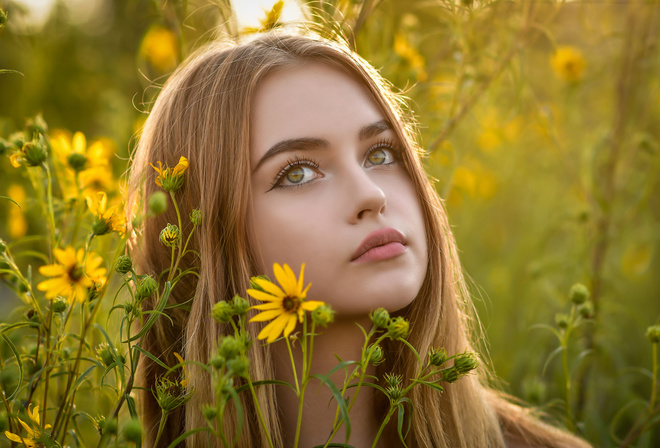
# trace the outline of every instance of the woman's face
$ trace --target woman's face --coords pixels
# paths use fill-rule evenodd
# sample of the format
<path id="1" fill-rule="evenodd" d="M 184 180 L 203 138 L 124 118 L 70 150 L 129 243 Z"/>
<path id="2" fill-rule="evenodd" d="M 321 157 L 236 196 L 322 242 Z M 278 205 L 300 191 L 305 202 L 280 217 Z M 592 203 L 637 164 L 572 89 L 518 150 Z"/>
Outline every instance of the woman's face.
<path id="1" fill-rule="evenodd" d="M 259 270 L 273 278 L 272 263 L 288 263 L 298 275 L 302 263 L 306 264 L 305 283 L 312 282 L 307 298 L 328 302 L 340 315 L 359 315 L 381 306 L 392 312 L 406 306 L 416 297 L 426 274 L 427 251 L 423 213 L 412 183 L 399 158 L 402 146 L 380 109 L 365 89 L 346 73 L 319 63 L 311 63 L 271 73 L 260 83 L 253 100 L 251 120 L 251 169 L 252 203 L 249 211 L 250 241 Z"/>

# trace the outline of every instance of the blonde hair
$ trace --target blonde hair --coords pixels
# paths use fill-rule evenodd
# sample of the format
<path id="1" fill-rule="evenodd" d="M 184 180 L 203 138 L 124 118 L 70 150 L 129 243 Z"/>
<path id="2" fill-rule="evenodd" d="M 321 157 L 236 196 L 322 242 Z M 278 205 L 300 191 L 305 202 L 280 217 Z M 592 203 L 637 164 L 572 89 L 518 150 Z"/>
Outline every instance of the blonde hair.
<path id="1" fill-rule="evenodd" d="M 474 349 L 470 341 L 470 300 L 443 204 L 423 170 L 413 122 L 402 100 L 373 67 L 342 44 L 309 34 L 273 32 L 239 43 L 215 43 L 199 50 L 169 78 L 158 98 L 145 125 L 134 159 L 130 176 L 129 205 L 156 192 L 155 173 L 146 164 L 159 160 L 173 167 L 182 155 L 190 161 L 185 187 L 176 194 L 184 217 L 194 208 L 202 209 L 204 220 L 191 242 L 202 258 L 187 257 L 181 264 L 183 270 L 199 264 L 199 278 L 188 276 L 172 291 L 171 302 L 184 303 L 195 293 L 189 311 L 177 308 L 145 335 L 142 347 L 172 366 L 177 363 L 172 352 L 184 352 L 186 360 L 207 363 L 213 354 L 215 341 L 229 329 L 211 319 L 211 308 L 215 303 L 246 292 L 250 277 L 257 274 L 247 238 L 247 214 L 250 198 L 249 147 L 251 99 L 260 81 L 271 72 L 314 60 L 346 72 L 370 92 L 404 145 L 403 161 L 419 197 L 425 218 L 429 261 L 425 281 L 413 303 L 398 313 L 411 321 L 410 341 L 422 355 L 434 347 L 444 347 L 450 354 Z M 535 446 L 581 446 L 585 442 L 539 422 L 485 385 L 485 368 L 480 371 L 446 387 L 444 394 L 414 388 L 411 397 L 415 410 L 407 445 L 423 447 L 504 447 L 510 438 Z M 162 446 L 166 446 L 185 430 L 206 426 L 200 407 L 214 396 L 210 377 L 191 363 L 187 386 L 195 388 L 195 395 L 178 415 L 171 415 Z M 159 273 L 169 265 L 168 249 L 158 243 L 159 231 L 177 218 L 172 209 L 164 214 L 146 221 L 141 230 L 142 242 L 133 248 L 137 263 L 144 272 Z M 140 385 L 146 388 L 140 399 L 147 437 L 145 446 L 151 447 L 161 413 L 150 391 L 163 369 L 144 356 L 140 364 Z M 277 447 L 282 445 L 274 385 L 258 387 L 258 397 L 267 428 Z M 239 447 L 264 447 L 268 445 L 260 428 L 253 403 L 248 398 L 242 402 L 245 416 Z M 406 378 L 414 377 L 418 362 L 410 355 L 388 347 L 381 371 L 399 374 Z M 274 378 L 269 346 L 254 345 L 249 354 L 251 376 L 255 379 Z M 238 429 L 235 411 L 225 419 L 225 429 L 231 435 Z M 207 441 L 203 432 L 187 439 L 195 447 Z M 249 325 L 255 337 L 259 326 Z M 144 303 L 146 309 L 155 304 Z"/>

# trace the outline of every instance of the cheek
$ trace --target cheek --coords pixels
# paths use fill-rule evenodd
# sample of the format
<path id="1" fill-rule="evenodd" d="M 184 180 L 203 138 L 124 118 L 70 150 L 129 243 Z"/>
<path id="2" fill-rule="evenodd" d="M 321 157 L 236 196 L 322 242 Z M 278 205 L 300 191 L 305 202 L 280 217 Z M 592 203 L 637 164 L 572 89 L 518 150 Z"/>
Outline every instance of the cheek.
<path id="1" fill-rule="evenodd" d="M 260 272 L 271 272 L 273 263 L 287 263 L 297 272 L 302 263 L 306 263 L 308 267 L 312 265 L 322 265 L 327 261 L 328 251 L 323 243 L 328 241 L 327 236 L 332 233 L 327 207 L 321 207 L 322 201 L 315 201 L 309 204 L 302 201 L 282 200 L 271 199 L 267 201 L 255 201 L 252 213 L 249 218 L 251 223 L 250 242 Z"/>

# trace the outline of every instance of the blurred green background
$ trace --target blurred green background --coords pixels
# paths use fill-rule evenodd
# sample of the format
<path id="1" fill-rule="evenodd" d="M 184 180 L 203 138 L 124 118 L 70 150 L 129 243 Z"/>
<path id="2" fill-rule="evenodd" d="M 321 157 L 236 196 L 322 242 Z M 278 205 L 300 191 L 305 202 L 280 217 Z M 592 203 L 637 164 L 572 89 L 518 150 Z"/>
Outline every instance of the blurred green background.
<path id="1" fill-rule="evenodd" d="M 0 74 L 0 137 L 22 129 L 27 118 L 42 113 L 51 130 L 82 131 L 90 142 L 103 137 L 112 142 L 114 176 L 119 179 L 149 105 L 170 72 L 190 52 L 219 33 L 235 34 L 279 26 L 284 21 L 307 17 L 329 29 L 342 30 L 359 53 L 408 96 L 420 130 L 422 147 L 429 151 L 426 166 L 446 204 L 486 338 L 494 370 L 501 377 L 501 388 L 553 414 L 563 412 L 561 364 L 558 356 L 543 367 L 558 341 L 550 332 L 532 327 L 538 323 L 554 325 L 555 314 L 569 312 L 568 290 L 577 281 L 590 287 L 595 308 L 594 322 L 579 328 L 569 347 L 571 362 L 585 349 L 590 352 L 571 366 L 575 391 L 572 404 L 580 432 L 597 446 L 615 446 L 636 418 L 651 389 L 651 346 L 644 336 L 647 326 L 660 323 L 660 183 L 660 6 L 655 2 L 588 2 L 370 1 L 353 0 L 285 2 L 281 16 L 270 2 L 234 2 L 235 16 L 231 17 L 227 2 L 199 1 L 78 0 L 26 3 L 2 0 L 0 7 L 8 12 L 9 22 L 0 32 L 0 68 L 22 72 Z M 22 209 L 0 202 L 0 236 L 11 242 L 44 229 L 38 210 L 30 204 L 31 190 L 23 172 L 1 157 L 0 193 L 23 203 Z M 660 446 L 660 431 L 656 428 L 641 439 L 635 446 Z M 0 290 L 0 300 L 6 308 L 15 300 L 7 290 Z"/>

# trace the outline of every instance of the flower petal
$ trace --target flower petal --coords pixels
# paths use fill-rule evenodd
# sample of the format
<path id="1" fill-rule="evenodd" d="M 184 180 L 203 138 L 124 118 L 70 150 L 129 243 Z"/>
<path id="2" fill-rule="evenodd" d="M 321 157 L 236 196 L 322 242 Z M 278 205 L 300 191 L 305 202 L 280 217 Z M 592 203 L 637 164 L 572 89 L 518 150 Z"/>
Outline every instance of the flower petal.
<path id="1" fill-rule="evenodd" d="M 281 286 L 286 296 L 295 296 L 297 284 L 296 279 L 288 265 L 284 264 L 284 268 L 278 264 L 276 262 L 273 266 L 273 270 L 276 278 L 278 282 Z M 287 269 L 291 274 L 287 273 Z"/>
<path id="2" fill-rule="evenodd" d="M 282 304 L 277 302 L 271 302 L 269 303 L 261 304 L 250 307 L 251 309 L 264 310 L 278 309 L 282 309 Z"/>
<path id="3" fill-rule="evenodd" d="M 302 309 L 308 311 L 312 311 L 318 307 L 323 305 L 326 304 L 322 301 L 303 301 L 301 307 Z"/>
<path id="4" fill-rule="evenodd" d="M 72 143 L 73 149 L 72 147 L 73 151 L 78 153 L 83 154 L 85 153 L 86 145 L 86 140 L 84 134 L 80 132 L 76 132 L 73 137 Z"/>
<path id="5" fill-rule="evenodd" d="M 52 277 L 64 275 L 66 272 L 62 266 L 58 264 L 54 264 L 50 265 L 46 265 L 39 268 L 39 273 L 47 277 Z"/>
<path id="6" fill-rule="evenodd" d="M 5 436 L 10 440 L 14 442 L 21 443 L 23 443 L 23 439 L 19 436 L 16 434 L 10 433 L 9 431 L 5 431 Z"/>
<path id="7" fill-rule="evenodd" d="M 273 309 L 275 310 L 270 310 L 262 312 L 250 319 L 249 322 L 261 322 L 273 319 L 282 314 L 285 313 L 284 310 L 278 309 Z"/>
<path id="8" fill-rule="evenodd" d="M 288 314 L 282 314 L 263 328 L 259 334 L 257 339 L 262 339 L 267 338 L 267 343 L 271 343 L 277 339 L 288 322 L 289 316 Z"/>
<path id="9" fill-rule="evenodd" d="M 275 296 L 280 297 L 285 297 L 286 295 L 278 286 L 271 282 L 267 280 L 262 278 L 255 277 L 251 280 L 267 292 Z"/>
<path id="10" fill-rule="evenodd" d="M 303 281 L 304 275 L 305 263 L 302 263 L 301 267 L 300 274 L 298 281 L 297 288 L 298 295 L 300 295 L 302 293 L 303 289 Z"/>
<path id="11" fill-rule="evenodd" d="M 247 293 L 254 298 L 261 301 L 272 302 L 281 302 L 283 299 L 283 297 L 277 297 L 261 291 L 253 289 L 249 289 L 248 288 Z"/>
<path id="12" fill-rule="evenodd" d="M 289 319 L 285 328 L 283 332 L 283 336 L 287 339 L 294 329 L 296 325 L 296 319 L 295 315 L 292 315 Z"/>

